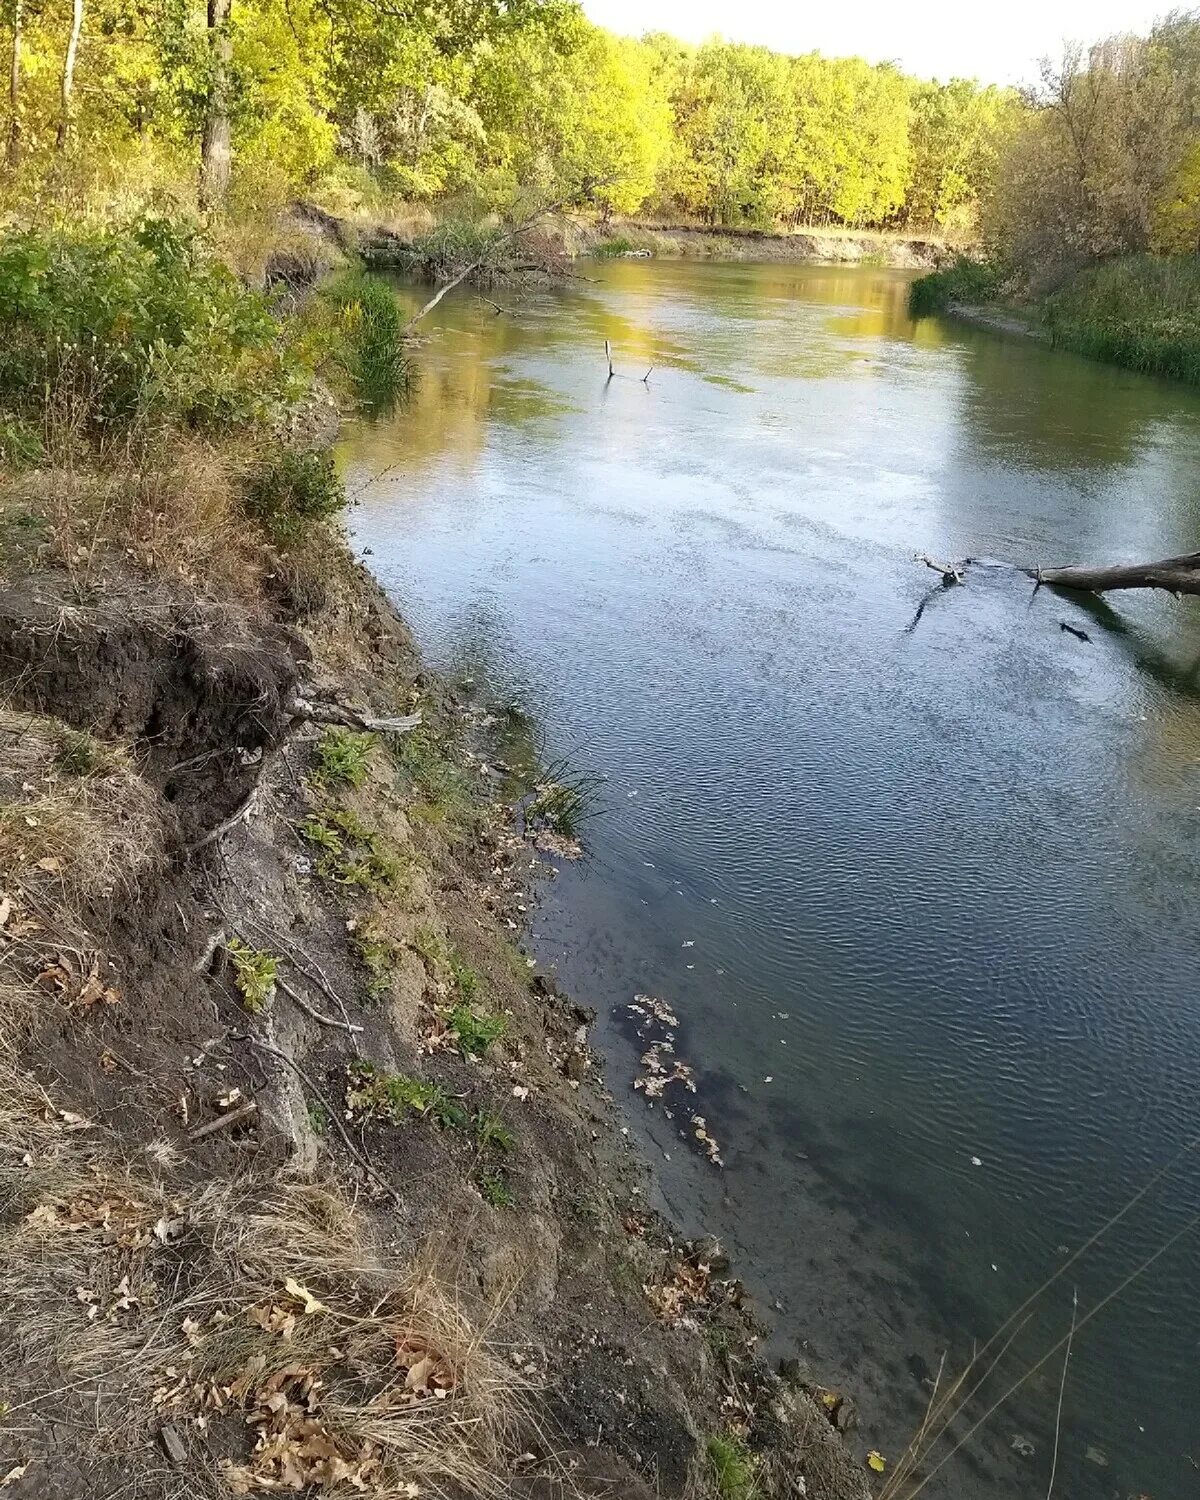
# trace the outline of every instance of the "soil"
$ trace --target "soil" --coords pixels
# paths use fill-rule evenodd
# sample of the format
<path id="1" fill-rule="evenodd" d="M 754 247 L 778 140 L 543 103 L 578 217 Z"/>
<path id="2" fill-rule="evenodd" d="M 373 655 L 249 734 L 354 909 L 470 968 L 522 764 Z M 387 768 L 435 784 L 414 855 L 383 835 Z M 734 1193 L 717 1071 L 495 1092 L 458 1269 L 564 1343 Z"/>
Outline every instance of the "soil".
<path id="1" fill-rule="evenodd" d="M 20 1042 L 18 1070 L 58 1121 L 87 1121 L 94 1150 L 134 1172 L 153 1160 L 172 1202 L 226 1181 L 252 1202 L 293 1181 L 328 1183 L 367 1214 L 385 1258 L 411 1257 L 416 1246 L 498 1351 L 531 1374 L 530 1407 L 497 1464 L 489 1494 L 738 1497 L 717 1487 L 707 1450 L 712 1434 L 730 1434 L 753 1461 L 758 1495 L 866 1500 L 866 1475 L 843 1445 L 828 1401 L 810 1381 L 770 1370 L 755 1352 L 762 1331 L 717 1246 L 686 1241 L 646 1206 L 648 1185 L 586 1039 L 590 1016 L 531 966 L 518 941 L 543 858 L 518 832 L 491 765 L 489 716 L 426 672 L 407 630 L 373 579 L 340 550 L 327 558 L 321 609 L 297 620 L 290 602 L 206 602 L 114 567 L 86 581 L 50 571 L 10 582 L 0 603 L 0 692 L 11 706 L 125 747 L 153 801 L 160 854 L 134 880 L 81 897 L 64 941 L 56 869 L 18 860 L 0 870 L 0 979 L 43 986 L 37 1012 Z M 170 1455 L 155 1411 L 122 1407 L 123 1368 L 80 1382 L 65 1377 L 72 1310 L 57 1345 L 30 1335 L 28 1318 L 5 1324 L 0 1473 L 14 1499 L 227 1494 L 219 1463 L 248 1444 L 243 1418 L 189 1425 L 183 1458 Z M 474 1119 L 500 1115 L 511 1138 L 505 1146 L 412 1114 L 401 1122 L 352 1106 L 350 1091 L 364 1060 L 381 1075 L 421 1076 Z M 322 766 L 324 731 L 295 706 L 297 698 L 379 716 L 421 710 L 423 725 L 409 737 L 376 736 L 361 784 L 332 784 Z M 331 876 L 303 825 L 331 811 L 368 829 L 392 862 L 386 899 Z M 33 1158 L 12 1156 L 5 1136 L 0 1211 L 7 1274 L 32 1202 Z M 468 1056 L 447 1023 L 448 991 L 469 970 L 471 1003 L 504 1020 L 503 1034 L 482 1055 Z M 234 979 L 231 939 L 276 956 L 284 986 L 255 1014 Z M 91 1004 L 71 954 L 91 953 L 109 998 Z M 382 982 L 363 965 L 365 933 L 390 954 Z M 184 1243 L 174 1252 L 176 1289 L 203 1274 Z M 238 1107 L 256 1107 L 236 1124 L 194 1135 Z M 17 807 L 28 786 L 0 784 L 0 801 Z M 142 1308 L 150 1340 L 158 1311 Z M 482 1493 L 447 1485 L 421 1493 Z"/>

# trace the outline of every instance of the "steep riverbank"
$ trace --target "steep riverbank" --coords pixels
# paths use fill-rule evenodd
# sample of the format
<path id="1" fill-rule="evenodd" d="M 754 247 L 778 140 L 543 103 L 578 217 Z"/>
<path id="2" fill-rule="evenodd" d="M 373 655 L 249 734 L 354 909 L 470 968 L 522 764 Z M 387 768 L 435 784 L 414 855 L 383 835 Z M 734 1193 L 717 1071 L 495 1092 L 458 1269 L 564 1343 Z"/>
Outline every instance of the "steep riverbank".
<path id="1" fill-rule="evenodd" d="M 331 542 L 317 584 L 302 592 L 265 558 L 261 596 L 203 598 L 118 556 L 90 559 L 87 575 L 42 566 L 9 578 L 0 619 L 0 685 L 4 691 L 0 946 L 5 1005 L 2 1142 L 6 1411 L 0 1459 L 14 1497 L 105 1493 L 134 1474 L 142 1496 L 217 1495 L 350 1484 L 366 1495 L 514 1495 L 794 1495 L 863 1500 L 866 1478 L 834 1429 L 838 1406 L 772 1374 L 755 1356 L 756 1326 L 718 1246 L 684 1242 L 645 1206 L 645 1186 L 586 1041 L 589 1016 L 535 972 L 515 944 L 543 855 L 515 829 L 498 787 L 490 715 L 426 673 L 407 631 L 373 580 Z M 383 715 L 421 720 L 362 730 Z"/>
<path id="2" fill-rule="evenodd" d="M 580 236 L 584 254 L 647 253 L 657 256 L 738 261 L 784 261 L 865 264 L 901 268 L 926 268 L 938 266 L 950 252 L 941 240 L 924 236 L 909 236 L 886 232 L 804 229 L 785 233 L 763 230 L 708 228 L 615 220 L 607 225 L 587 225 Z"/>

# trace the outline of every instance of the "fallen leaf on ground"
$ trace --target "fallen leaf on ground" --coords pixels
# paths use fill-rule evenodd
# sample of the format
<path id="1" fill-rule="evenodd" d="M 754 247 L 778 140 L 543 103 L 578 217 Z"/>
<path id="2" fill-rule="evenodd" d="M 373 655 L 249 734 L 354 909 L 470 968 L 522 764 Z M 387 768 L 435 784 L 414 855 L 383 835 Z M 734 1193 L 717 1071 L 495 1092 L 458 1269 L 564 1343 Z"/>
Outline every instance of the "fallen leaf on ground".
<path id="1" fill-rule="evenodd" d="M 314 1314 L 328 1311 L 325 1305 L 310 1293 L 307 1288 L 289 1276 L 285 1282 L 285 1290 L 287 1294 L 304 1304 L 304 1314 Z"/>
<path id="2" fill-rule="evenodd" d="M 29 1464 L 25 1463 L 14 1467 L 7 1472 L 0 1480 L 0 1489 L 8 1486 L 14 1484 L 23 1477 L 29 1468 Z"/>
<path id="3" fill-rule="evenodd" d="M 880 1453 L 876 1450 L 871 1450 L 867 1456 L 867 1464 L 874 1472 L 883 1473 L 886 1467 L 886 1461 Z"/>

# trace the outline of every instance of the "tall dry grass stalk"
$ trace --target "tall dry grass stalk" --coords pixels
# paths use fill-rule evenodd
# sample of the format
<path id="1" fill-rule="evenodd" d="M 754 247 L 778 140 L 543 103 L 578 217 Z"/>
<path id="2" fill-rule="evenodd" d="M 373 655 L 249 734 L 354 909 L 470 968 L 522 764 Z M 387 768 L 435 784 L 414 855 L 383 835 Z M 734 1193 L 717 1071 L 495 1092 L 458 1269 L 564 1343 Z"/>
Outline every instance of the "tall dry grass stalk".
<path id="1" fill-rule="evenodd" d="M 938 1398 L 944 1356 L 926 1414 L 915 1437 L 880 1490 L 879 1500 L 914 1500 L 926 1486 L 1009 1400 L 1064 1349 L 1070 1349 L 1077 1334 L 1146 1272 L 1177 1243 L 1200 1225 L 1200 1213 L 1190 1218 L 1105 1295 L 1080 1319 L 1074 1306 L 1070 1330 L 1018 1375 L 935 1463 L 934 1456 L 943 1439 L 953 1438 L 952 1429 L 972 1401 L 996 1374 L 1017 1337 L 1029 1325 L 1042 1298 L 1074 1265 L 1117 1226 L 1200 1144 L 1200 1136 L 1186 1143 L 1046 1279 L 973 1354 L 963 1371 Z"/>

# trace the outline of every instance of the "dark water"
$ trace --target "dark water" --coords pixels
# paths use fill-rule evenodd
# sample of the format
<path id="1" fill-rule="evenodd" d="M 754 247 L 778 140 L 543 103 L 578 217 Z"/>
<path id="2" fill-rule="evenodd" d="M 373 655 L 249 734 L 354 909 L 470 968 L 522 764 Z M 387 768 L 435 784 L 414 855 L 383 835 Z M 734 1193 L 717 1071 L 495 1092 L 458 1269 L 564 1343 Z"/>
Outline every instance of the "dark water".
<path id="1" fill-rule="evenodd" d="M 681 1219 L 722 1233 L 755 1285 L 778 1301 L 776 1343 L 797 1342 L 863 1405 L 862 1443 L 898 1455 L 947 1343 L 952 1367 L 1200 1127 L 1200 605 L 1115 595 L 1112 611 L 1033 590 L 1012 564 L 1166 555 L 1200 543 L 1200 397 L 986 332 L 906 319 L 904 275 L 864 269 L 627 263 L 598 269 L 599 282 L 523 299 L 511 317 L 467 296 L 438 309 L 410 409 L 350 439 L 350 488 L 365 485 L 353 529 L 436 665 L 467 673 L 534 714 L 552 751 L 609 778 L 587 859 L 553 881 L 538 918 L 537 943 L 578 996 L 599 1006 L 617 1092 L 629 1090 L 638 1052 L 624 1008 L 638 990 L 664 997 L 682 1016 L 682 1050 L 699 1071 L 698 1106 L 723 1146 L 723 1173 L 696 1156 L 674 1122 L 630 1094 L 630 1115 L 661 1155 L 662 1192 Z M 1079 1333 L 1067 1380 L 1058 1496 L 1200 1496 L 1200 1292 L 1196 1240 L 1189 1233 Z M 1027 1365 L 1065 1334 L 1076 1284 L 1082 1316 L 1200 1209 L 1200 1163 L 1193 1155 L 1047 1295 L 1018 1344 Z M 925 1493 L 1044 1495 L 1061 1364 L 1056 1357 Z M 983 559 L 964 588 L 943 591 L 913 552 Z M 602 341 L 613 339 L 619 376 L 606 384 Z M 1011 1452 L 1014 1433 L 1035 1443 L 1032 1459 Z"/>

